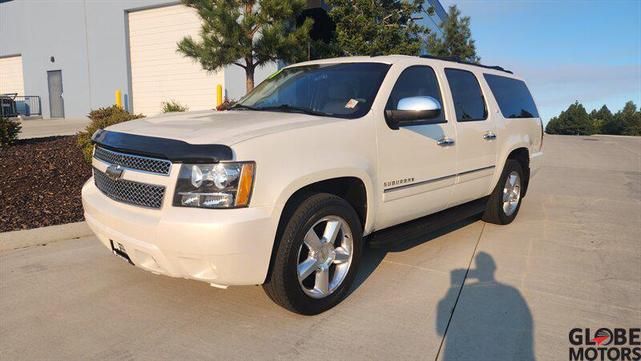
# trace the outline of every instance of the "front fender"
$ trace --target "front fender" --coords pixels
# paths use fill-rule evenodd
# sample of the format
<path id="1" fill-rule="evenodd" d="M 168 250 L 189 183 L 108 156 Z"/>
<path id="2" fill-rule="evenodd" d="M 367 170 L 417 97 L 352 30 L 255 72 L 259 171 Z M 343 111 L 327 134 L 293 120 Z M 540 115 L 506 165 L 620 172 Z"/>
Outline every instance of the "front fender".
<path id="1" fill-rule="evenodd" d="M 375 201 L 374 195 L 373 182 L 369 174 L 363 169 L 351 167 L 343 167 L 341 168 L 334 168 L 321 170 L 298 177 L 287 184 L 281 191 L 277 199 L 278 208 L 282 210 L 285 204 L 292 196 L 297 191 L 305 187 L 319 182 L 338 178 L 351 177 L 359 179 L 363 182 L 365 188 L 367 203 L 368 204 L 366 216 L 366 222 L 364 226 L 364 234 L 368 233 L 373 229 L 375 213 L 373 205 Z"/>
<path id="2" fill-rule="evenodd" d="M 252 139 L 232 146 L 238 160 L 252 160 L 256 162 L 255 184 L 250 206 L 272 206 L 281 211 L 288 200 L 294 193 L 304 187 L 317 182 L 335 178 L 352 177 L 360 179 L 364 183 L 368 205 L 366 217 L 365 232 L 369 231 L 374 223 L 374 215 L 376 191 L 374 187 L 377 169 L 377 154 L 373 122 L 367 117 L 358 119 L 333 121 L 310 127 L 290 130 Z"/>

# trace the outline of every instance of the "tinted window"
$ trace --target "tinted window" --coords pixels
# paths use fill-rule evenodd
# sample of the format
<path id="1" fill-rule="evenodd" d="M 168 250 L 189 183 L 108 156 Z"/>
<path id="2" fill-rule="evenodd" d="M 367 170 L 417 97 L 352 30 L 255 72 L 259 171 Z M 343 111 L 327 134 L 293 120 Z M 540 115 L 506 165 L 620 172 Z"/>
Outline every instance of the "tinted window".
<path id="1" fill-rule="evenodd" d="M 420 96 L 430 96 L 436 99 L 442 104 L 441 96 L 437 78 L 432 68 L 425 66 L 413 66 L 404 70 L 399 77 L 392 91 L 386 107 L 389 110 L 396 110 L 399 102 L 402 98 Z M 443 120 L 444 115 L 442 111 L 436 119 Z"/>
<path id="2" fill-rule="evenodd" d="M 454 103 L 456 115 L 458 121 L 467 121 L 482 120 L 486 119 L 487 115 L 484 99 L 476 76 L 472 72 L 456 69 L 446 69 L 445 71 L 452 95 Z"/>
<path id="3" fill-rule="evenodd" d="M 490 74 L 483 74 L 499 106 L 504 118 L 535 118 L 539 117 L 536 106 L 528 89 L 524 81 Z"/>

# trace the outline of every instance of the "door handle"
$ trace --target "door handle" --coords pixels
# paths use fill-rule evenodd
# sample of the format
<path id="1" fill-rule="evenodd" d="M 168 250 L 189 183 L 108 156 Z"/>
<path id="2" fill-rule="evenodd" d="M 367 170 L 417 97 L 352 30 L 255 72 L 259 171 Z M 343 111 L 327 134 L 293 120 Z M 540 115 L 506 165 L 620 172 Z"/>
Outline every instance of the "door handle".
<path id="1" fill-rule="evenodd" d="M 442 146 L 450 146 L 455 144 L 455 142 L 453 139 L 444 137 L 442 138 L 441 138 L 437 141 L 437 145 Z"/>
<path id="2" fill-rule="evenodd" d="M 491 140 L 496 139 L 496 134 L 490 131 L 489 131 L 483 135 L 483 139 L 487 140 Z"/>

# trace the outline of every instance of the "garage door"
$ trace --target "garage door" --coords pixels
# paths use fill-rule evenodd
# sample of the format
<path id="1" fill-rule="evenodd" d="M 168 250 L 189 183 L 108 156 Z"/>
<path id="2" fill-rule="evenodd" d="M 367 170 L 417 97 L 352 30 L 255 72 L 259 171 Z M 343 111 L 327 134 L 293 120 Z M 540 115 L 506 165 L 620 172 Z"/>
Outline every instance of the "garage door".
<path id="1" fill-rule="evenodd" d="M 24 86 L 22 60 L 21 56 L 19 54 L 18 56 L 0 57 L 0 94 L 11 93 L 17 93 L 20 95 L 24 95 Z"/>
<path id="2" fill-rule="evenodd" d="M 224 72 L 209 73 L 203 70 L 198 63 L 176 52 L 178 42 L 185 36 L 190 35 L 197 38 L 200 28 L 200 20 L 195 10 L 182 5 L 175 5 L 159 8 L 136 11 L 128 13 L 133 111 L 149 116 L 161 113 L 161 103 L 170 100 L 176 101 L 192 110 L 212 109 L 216 106 L 216 84 L 224 85 Z"/>

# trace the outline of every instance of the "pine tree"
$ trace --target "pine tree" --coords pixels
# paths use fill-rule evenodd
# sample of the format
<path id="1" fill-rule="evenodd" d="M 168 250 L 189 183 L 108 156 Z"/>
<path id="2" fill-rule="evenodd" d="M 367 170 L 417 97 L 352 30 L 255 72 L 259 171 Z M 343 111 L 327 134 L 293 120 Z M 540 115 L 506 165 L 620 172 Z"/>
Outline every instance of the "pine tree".
<path id="1" fill-rule="evenodd" d="M 439 26 L 442 31 L 442 37 L 435 34 L 430 35 L 428 41 L 428 51 L 431 55 L 449 57 L 457 57 L 464 61 L 476 63 L 480 63 L 480 58 L 476 53 L 475 41 L 472 39 L 470 25 L 470 17 L 461 17 L 461 11 L 454 5 L 449 7 L 448 18 L 443 22 Z"/>
<path id="2" fill-rule="evenodd" d="M 189 36 L 178 42 L 178 51 L 198 61 L 206 71 L 215 71 L 227 65 L 234 64 L 243 68 L 246 74 L 246 91 L 251 91 L 254 86 L 254 73 L 255 69 L 271 61 L 282 60 L 286 62 L 296 62 L 306 58 L 312 19 L 307 19 L 299 26 L 295 28 L 295 20 L 305 8 L 305 0 L 183 0 L 184 5 L 196 9 L 202 21 L 202 27 L 198 40 Z"/>
<path id="3" fill-rule="evenodd" d="M 626 125 L 624 122 L 623 112 L 621 110 L 612 116 L 606 121 L 604 123 L 601 128 L 601 132 L 604 134 L 615 135 L 622 135 L 626 133 Z M 629 109 L 628 112 L 629 114 Z"/>
<path id="4" fill-rule="evenodd" d="M 630 135 L 634 135 L 638 136 L 641 135 L 641 112 L 637 110 L 636 106 L 633 101 L 628 101 L 625 105 L 623 109 L 616 113 L 614 116 L 622 126 L 623 130 L 621 134 Z"/>
<path id="5" fill-rule="evenodd" d="M 577 101 L 571 105 L 557 117 L 552 118 L 548 123 L 546 127 L 546 133 L 551 134 L 578 135 L 590 135 L 594 133 L 594 129 L 590 118 L 583 105 Z"/>
<path id="6" fill-rule="evenodd" d="M 410 55 L 418 55 L 426 37 L 429 33 L 429 29 L 417 23 L 415 15 L 424 11 L 424 0 L 405 1 L 393 0 L 328 0 L 327 2 L 331 9 L 329 14 L 335 24 L 335 36 L 327 50 L 330 55 L 338 56 L 403 54 Z"/>
<path id="7" fill-rule="evenodd" d="M 606 105 L 603 105 L 595 114 L 596 118 L 605 121 L 609 121 L 611 118 L 612 120 L 613 115 L 612 113 Z"/>
<path id="8" fill-rule="evenodd" d="M 560 126 L 560 122 L 558 117 L 552 117 L 548 122 L 545 128 L 545 133 L 548 134 L 561 134 Z"/>
<path id="9" fill-rule="evenodd" d="M 595 132 L 600 133 L 604 132 L 603 128 L 606 123 L 611 122 L 613 116 L 611 112 L 607 106 L 603 105 L 598 111 L 595 108 L 590 114 L 590 118 L 593 124 Z"/>

